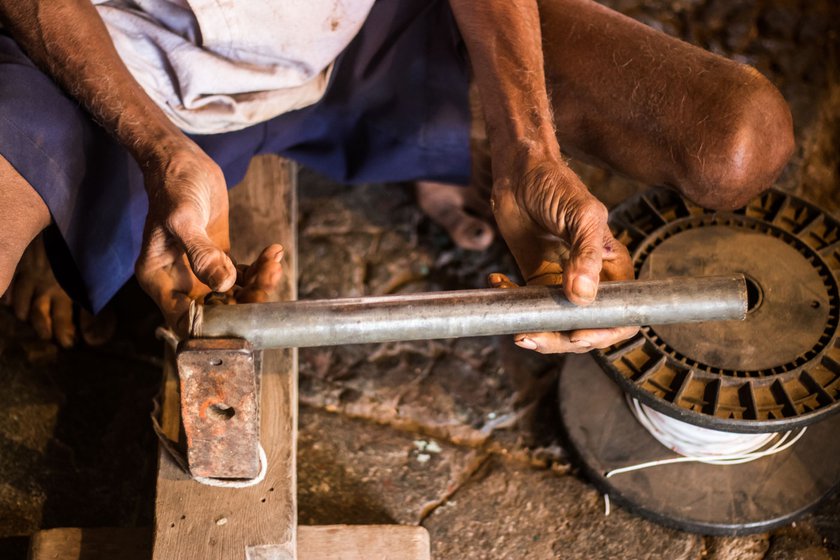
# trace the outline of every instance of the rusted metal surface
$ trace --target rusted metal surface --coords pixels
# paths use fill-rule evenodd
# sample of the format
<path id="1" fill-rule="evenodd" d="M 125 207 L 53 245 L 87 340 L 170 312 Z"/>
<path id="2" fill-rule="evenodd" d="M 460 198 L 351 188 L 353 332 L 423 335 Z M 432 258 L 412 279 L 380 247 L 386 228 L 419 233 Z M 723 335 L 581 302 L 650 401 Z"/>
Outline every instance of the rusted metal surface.
<path id="1" fill-rule="evenodd" d="M 259 445 L 260 427 L 257 371 L 255 355 L 247 341 L 240 339 L 194 339 L 182 343 L 178 350 L 177 361 L 181 393 L 181 415 L 186 437 L 188 462 L 193 476 L 219 478 L 255 478 L 260 472 Z"/>

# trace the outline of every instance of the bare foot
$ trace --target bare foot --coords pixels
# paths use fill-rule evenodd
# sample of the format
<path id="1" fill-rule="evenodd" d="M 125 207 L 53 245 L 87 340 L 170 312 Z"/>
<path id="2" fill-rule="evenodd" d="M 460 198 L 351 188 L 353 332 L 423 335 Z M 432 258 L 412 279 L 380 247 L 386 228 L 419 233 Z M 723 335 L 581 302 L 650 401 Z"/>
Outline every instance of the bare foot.
<path id="1" fill-rule="evenodd" d="M 28 321 L 42 340 L 55 339 L 64 349 L 73 346 L 76 334 L 73 320 L 72 301 L 59 285 L 53 274 L 47 258 L 41 234 L 40 235 L 32 241 L 23 254 L 18 264 L 12 283 L 4 296 L 3 301 L 12 307 L 17 318 L 22 321 Z"/>
<path id="2" fill-rule="evenodd" d="M 446 229 L 455 244 L 464 249 L 478 251 L 486 249 L 493 241 L 495 233 L 485 216 L 489 219 L 489 203 L 481 198 L 474 188 L 431 182 L 416 182 L 416 189 L 418 204 L 425 214 L 436 223 Z"/>
<path id="3" fill-rule="evenodd" d="M 73 301 L 58 283 L 49 264 L 41 234 L 28 246 L 18 264 L 11 284 L 1 300 L 12 307 L 17 318 L 30 323 L 39 337 L 45 340 L 53 339 L 64 348 L 72 347 L 76 339 L 76 329 L 73 319 Z M 84 341 L 93 346 L 102 344 L 111 338 L 115 329 L 115 319 L 112 313 L 106 312 L 96 317 L 83 309 L 79 317 Z"/>

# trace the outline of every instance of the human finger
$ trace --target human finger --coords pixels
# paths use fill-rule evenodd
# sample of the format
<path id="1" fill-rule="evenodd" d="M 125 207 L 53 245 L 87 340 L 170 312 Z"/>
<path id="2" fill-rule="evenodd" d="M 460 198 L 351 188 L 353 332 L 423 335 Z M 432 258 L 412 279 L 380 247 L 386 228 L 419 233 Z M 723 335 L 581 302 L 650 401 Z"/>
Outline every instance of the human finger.
<path id="1" fill-rule="evenodd" d="M 634 336 L 639 330 L 639 326 L 632 326 L 630 327 L 620 327 L 600 329 L 584 329 L 573 331 L 569 333 L 569 339 L 574 343 L 592 348 L 603 349 Z"/>
<path id="2" fill-rule="evenodd" d="M 491 273 L 488 277 L 488 281 L 489 285 L 493 288 L 507 289 L 520 287 L 516 283 L 512 282 L 506 275 L 499 273 Z"/>
<path id="3" fill-rule="evenodd" d="M 605 280 L 615 281 L 624 280 L 632 280 L 635 276 L 631 257 L 626 247 L 620 242 L 614 238 L 607 227 L 603 248 L 603 264 L 601 277 Z"/>
<path id="4" fill-rule="evenodd" d="M 62 291 L 59 293 L 54 293 L 51 299 L 50 310 L 53 336 L 60 346 L 66 349 L 72 347 L 75 339 L 75 326 L 73 322 L 73 307 L 71 299 Z"/>
<path id="5" fill-rule="evenodd" d="M 612 281 L 628 280 L 635 278 L 631 258 L 626 247 L 615 239 L 608 229 L 605 235 L 603 257 L 602 279 Z M 582 329 L 570 333 L 570 340 L 590 344 L 592 348 L 602 349 L 632 337 L 638 332 L 639 326 L 599 329 Z"/>
<path id="6" fill-rule="evenodd" d="M 192 294 L 185 290 L 177 282 L 177 276 L 173 277 L 166 269 L 151 270 L 144 273 L 144 279 L 141 286 L 157 305 L 164 317 L 165 323 L 181 337 L 185 337 L 188 333 L 188 314 L 191 303 L 200 294 Z"/>
<path id="7" fill-rule="evenodd" d="M 593 302 L 596 296 L 603 262 L 603 254 L 607 214 L 606 208 L 592 197 L 589 201 L 580 203 L 582 205 L 575 210 L 576 217 L 570 222 L 569 240 L 570 246 L 569 257 L 564 270 L 564 290 L 569 300 L 578 305 L 587 305 Z"/>
<path id="8" fill-rule="evenodd" d="M 562 332 L 540 332 L 538 333 L 526 333 L 515 335 L 514 342 L 522 348 L 538 352 L 544 354 L 567 353 L 585 353 L 593 348 L 585 344 L 572 342 L 569 337 L 568 333 Z"/>
<path id="9" fill-rule="evenodd" d="M 205 229 L 199 223 L 198 219 L 193 217 L 188 212 L 180 212 L 168 221 L 168 229 L 186 254 L 192 271 L 201 282 L 210 287 L 212 291 L 225 292 L 233 288 L 237 279 L 236 268 L 225 249 L 221 247 L 209 237 Z"/>
<path id="10" fill-rule="evenodd" d="M 186 257 L 172 242 L 163 228 L 147 224 L 140 255 L 135 265 L 135 273 L 140 285 L 157 305 L 164 317 L 166 324 L 182 336 L 187 335 L 187 314 L 191 301 L 204 296 L 211 290 L 198 281 L 193 274 Z"/>

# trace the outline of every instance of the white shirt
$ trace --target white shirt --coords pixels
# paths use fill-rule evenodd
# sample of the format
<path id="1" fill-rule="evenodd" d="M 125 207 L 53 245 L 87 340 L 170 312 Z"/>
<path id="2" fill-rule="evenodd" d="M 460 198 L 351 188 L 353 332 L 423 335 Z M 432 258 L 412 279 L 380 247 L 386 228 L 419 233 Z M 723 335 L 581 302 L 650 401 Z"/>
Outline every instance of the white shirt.
<path id="1" fill-rule="evenodd" d="M 358 33 L 375 0 L 93 0 L 124 63 L 149 95 L 183 131 L 205 134 L 236 130 L 315 103 L 323 96 L 334 60 Z"/>

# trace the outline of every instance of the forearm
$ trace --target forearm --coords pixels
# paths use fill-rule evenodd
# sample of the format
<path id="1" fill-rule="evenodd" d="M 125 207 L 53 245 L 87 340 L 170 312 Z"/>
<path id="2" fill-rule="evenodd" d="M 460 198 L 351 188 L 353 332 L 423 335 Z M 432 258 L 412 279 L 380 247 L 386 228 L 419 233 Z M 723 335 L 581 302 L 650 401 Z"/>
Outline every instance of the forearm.
<path id="1" fill-rule="evenodd" d="M 164 114 L 146 94 L 122 62 L 100 17 L 90 0 L 0 0 L 0 20 L 33 61 L 88 110 L 95 119 L 132 153 L 141 165 L 162 162 L 168 155 L 192 143 Z"/>
<path id="2" fill-rule="evenodd" d="M 549 158 L 559 160 L 560 156 L 550 109 L 544 74 L 540 21 L 536 0 L 516 0 L 486 1 L 479 4 L 472 0 L 450 0 L 456 20 L 467 47 L 484 109 L 495 169 L 515 164 L 520 160 Z"/>

